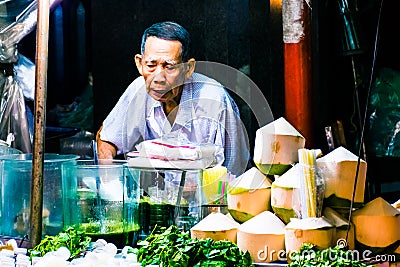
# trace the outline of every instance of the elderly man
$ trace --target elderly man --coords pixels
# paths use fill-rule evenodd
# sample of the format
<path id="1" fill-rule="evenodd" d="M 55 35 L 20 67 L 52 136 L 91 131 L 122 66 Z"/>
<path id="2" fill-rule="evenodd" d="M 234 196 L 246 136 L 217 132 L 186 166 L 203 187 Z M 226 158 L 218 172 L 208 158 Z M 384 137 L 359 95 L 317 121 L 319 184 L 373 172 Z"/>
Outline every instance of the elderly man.
<path id="1" fill-rule="evenodd" d="M 156 139 L 165 136 L 174 136 L 180 140 L 186 140 L 193 143 L 200 144 L 211 143 L 219 146 L 223 149 L 224 159 L 223 165 L 233 174 L 238 175 L 244 172 L 249 160 L 249 152 L 247 138 L 244 127 L 240 119 L 238 107 L 222 85 L 216 81 L 204 75 L 194 72 L 195 66 L 195 59 L 189 58 L 190 38 L 189 33 L 181 26 L 174 22 L 159 22 L 146 29 L 142 37 L 141 54 L 135 55 L 135 62 L 138 70 L 141 75 L 132 82 L 123 94 L 116 105 L 104 121 L 97 135 L 99 158 L 113 158 L 120 154 L 135 150 L 135 146 L 144 140 Z"/>

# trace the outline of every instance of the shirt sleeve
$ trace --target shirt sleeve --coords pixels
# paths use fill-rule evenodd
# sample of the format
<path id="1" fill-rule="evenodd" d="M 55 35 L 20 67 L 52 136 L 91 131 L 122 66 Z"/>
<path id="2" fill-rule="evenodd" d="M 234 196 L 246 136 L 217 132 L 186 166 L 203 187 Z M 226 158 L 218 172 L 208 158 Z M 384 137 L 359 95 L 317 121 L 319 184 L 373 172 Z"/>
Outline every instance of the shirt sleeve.
<path id="1" fill-rule="evenodd" d="M 131 149 L 127 147 L 126 136 L 126 124 L 128 115 L 137 95 L 138 91 L 144 89 L 140 87 L 142 76 L 133 81 L 130 85 L 125 91 L 120 98 L 117 103 L 111 111 L 103 122 L 103 128 L 100 134 L 100 138 L 105 141 L 113 143 L 118 149 L 117 154 L 128 152 Z M 133 139 L 136 137 L 132 136 L 130 137 Z M 141 136 L 137 136 L 138 140 Z"/>

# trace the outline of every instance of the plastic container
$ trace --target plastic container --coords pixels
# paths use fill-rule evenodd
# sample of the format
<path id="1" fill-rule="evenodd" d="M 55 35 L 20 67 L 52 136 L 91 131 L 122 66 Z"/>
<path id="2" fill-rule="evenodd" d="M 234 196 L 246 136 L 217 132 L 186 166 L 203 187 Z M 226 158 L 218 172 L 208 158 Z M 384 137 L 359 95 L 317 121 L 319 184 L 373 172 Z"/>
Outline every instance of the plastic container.
<path id="1" fill-rule="evenodd" d="M 201 206 L 203 199 L 200 182 L 203 172 L 202 170 L 174 170 L 128 167 L 130 174 L 140 181 L 140 193 L 139 216 L 141 229 L 139 238 L 143 239 L 151 233 L 158 233 L 174 224 L 183 230 L 187 231 L 200 220 Z M 184 175 L 185 178 L 182 187 L 181 179 Z"/>
<path id="2" fill-rule="evenodd" d="M 138 182 L 126 169 L 124 165 L 127 161 L 119 160 L 99 160 L 99 164 L 95 165 L 93 160 L 77 160 L 77 166 L 70 171 L 74 173 L 74 178 L 71 183 L 67 193 L 66 203 L 64 205 L 68 207 L 65 218 L 65 223 L 75 227 L 83 231 L 92 238 L 92 242 L 98 239 L 104 239 L 108 242 L 114 243 L 117 247 L 121 248 L 127 245 L 134 245 L 139 227 L 139 214 L 138 210 L 139 202 L 139 187 Z"/>
<path id="3" fill-rule="evenodd" d="M 0 235 L 4 236 L 19 237 L 23 237 L 29 233 L 30 208 L 32 171 L 32 154 L 15 154 L 11 155 L 2 155 L 0 158 L 0 180 L 1 184 L 0 193 L 1 198 L 0 215 Z M 64 228 L 63 215 L 63 192 L 67 183 L 71 178 L 71 174 L 67 170 L 76 165 L 77 156 L 73 155 L 44 154 L 43 177 L 43 226 L 42 235 L 56 235 Z"/>

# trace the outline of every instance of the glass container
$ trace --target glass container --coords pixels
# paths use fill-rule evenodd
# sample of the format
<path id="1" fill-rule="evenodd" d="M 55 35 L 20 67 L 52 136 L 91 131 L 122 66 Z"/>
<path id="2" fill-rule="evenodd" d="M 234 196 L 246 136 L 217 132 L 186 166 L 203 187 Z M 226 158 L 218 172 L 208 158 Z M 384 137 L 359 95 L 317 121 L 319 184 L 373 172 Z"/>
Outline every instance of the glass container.
<path id="1" fill-rule="evenodd" d="M 1 201 L 0 208 L 0 234 L 4 237 L 24 237 L 29 234 L 30 226 L 30 210 L 32 171 L 32 154 L 15 154 L 11 155 L 2 155 L 0 158 L 0 179 L 1 183 L 0 192 Z M 43 226 L 42 235 L 55 235 L 62 231 L 64 226 L 63 215 L 63 191 L 66 182 L 71 178 L 71 173 L 67 171 L 72 167 L 76 165 L 77 155 L 61 155 L 48 153 L 44 155 L 43 174 L 43 209 L 42 218 Z"/>
<path id="2" fill-rule="evenodd" d="M 139 201 L 139 189 L 138 182 L 123 165 L 127 162 L 123 160 L 99 160 L 99 164 L 95 165 L 93 160 L 78 160 L 76 167 L 70 170 L 74 172 L 74 179 L 72 179 L 67 192 L 66 205 L 67 209 L 65 219 L 65 223 L 83 231 L 95 241 L 98 239 L 104 239 L 108 242 L 114 243 L 116 246 L 121 248 L 126 245 L 134 245 L 139 227 L 138 211 Z"/>
<path id="3" fill-rule="evenodd" d="M 132 176 L 136 177 L 140 184 L 140 201 L 139 206 L 140 232 L 139 239 L 143 239 L 151 233 L 160 233 L 164 229 L 174 224 L 186 232 L 201 219 L 201 206 L 203 199 L 201 187 L 201 178 L 203 174 L 203 170 L 177 170 L 128 167 Z"/>

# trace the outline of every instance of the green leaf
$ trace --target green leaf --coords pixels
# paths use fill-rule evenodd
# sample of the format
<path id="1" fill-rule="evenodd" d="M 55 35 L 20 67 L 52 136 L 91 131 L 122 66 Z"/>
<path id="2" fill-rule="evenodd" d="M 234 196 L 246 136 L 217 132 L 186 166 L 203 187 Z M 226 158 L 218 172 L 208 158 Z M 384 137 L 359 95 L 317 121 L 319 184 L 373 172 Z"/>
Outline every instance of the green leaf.
<path id="1" fill-rule="evenodd" d="M 71 259 L 75 258 L 81 254 L 89 245 L 91 241 L 91 238 L 87 236 L 82 232 L 78 231 L 72 227 L 67 227 L 64 231 L 59 233 L 55 236 L 50 236 L 48 235 L 43 238 L 40 243 L 33 248 L 28 251 L 28 252 L 31 257 L 36 256 L 44 256 L 47 252 L 55 251 L 62 246 L 67 247 L 70 251 L 71 255 Z"/>
<path id="2" fill-rule="evenodd" d="M 215 241 L 211 239 L 191 239 L 188 232 L 182 232 L 175 226 L 171 226 L 160 234 L 151 234 L 143 241 L 138 243 L 139 248 L 137 254 L 139 262 L 144 266 L 152 262 L 156 261 L 165 266 L 177 266 L 181 267 L 204 266 L 218 266 L 243 267 L 252 266 L 251 258 L 249 253 L 240 251 L 236 244 L 226 240 L 222 241 Z"/>

